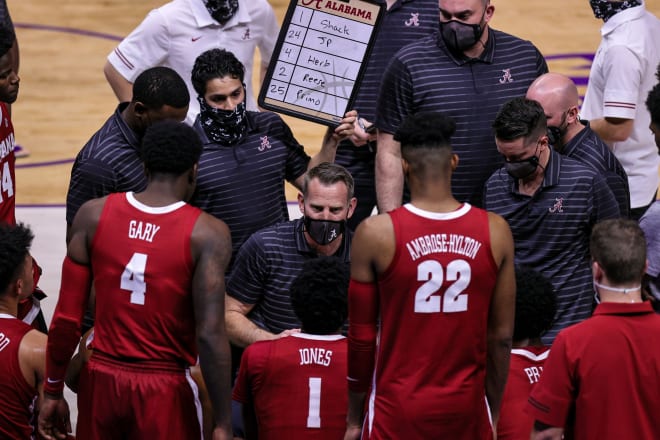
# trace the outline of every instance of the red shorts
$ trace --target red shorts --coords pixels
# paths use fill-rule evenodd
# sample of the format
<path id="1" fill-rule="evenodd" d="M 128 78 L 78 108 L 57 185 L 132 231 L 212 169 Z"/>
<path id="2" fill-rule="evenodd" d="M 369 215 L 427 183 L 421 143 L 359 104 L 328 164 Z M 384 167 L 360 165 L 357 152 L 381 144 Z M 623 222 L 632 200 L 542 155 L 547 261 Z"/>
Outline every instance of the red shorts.
<path id="1" fill-rule="evenodd" d="M 188 370 L 171 363 L 153 361 L 130 363 L 121 362 L 95 352 L 81 373 L 78 397 L 78 417 L 76 437 L 80 439 L 98 440 L 121 439 L 202 439 L 202 412 L 197 387 Z"/>

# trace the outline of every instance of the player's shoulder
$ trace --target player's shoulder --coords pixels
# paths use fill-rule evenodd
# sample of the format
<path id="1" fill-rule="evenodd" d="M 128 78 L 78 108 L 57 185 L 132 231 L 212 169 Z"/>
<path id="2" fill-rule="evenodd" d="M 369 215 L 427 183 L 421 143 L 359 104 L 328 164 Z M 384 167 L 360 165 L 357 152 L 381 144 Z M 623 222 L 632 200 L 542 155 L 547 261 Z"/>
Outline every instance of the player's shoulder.
<path id="1" fill-rule="evenodd" d="M 392 219 L 388 212 L 384 214 L 381 214 L 370 216 L 364 219 L 358 226 L 353 237 L 354 242 L 358 237 L 367 236 L 373 236 L 375 237 L 379 235 L 393 232 L 393 224 Z"/>

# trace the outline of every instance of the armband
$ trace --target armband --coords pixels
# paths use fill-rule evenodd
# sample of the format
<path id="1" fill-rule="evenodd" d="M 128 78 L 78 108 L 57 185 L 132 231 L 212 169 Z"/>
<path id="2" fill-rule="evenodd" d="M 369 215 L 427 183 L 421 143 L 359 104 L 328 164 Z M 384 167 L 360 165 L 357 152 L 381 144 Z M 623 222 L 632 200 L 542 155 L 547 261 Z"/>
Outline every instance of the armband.
<path id="1" fill-rule="evenodd" d="M 60 294 L 49 331 L 46 358 L 46 378 L 44 382 L 44 392 L 54 396 L 61 396 L 63 391 L 66 370 L 74 351 L 80 340 L 81 334 L 80 326 L 86 305 L 91 285 L 92 275 L 88 266 L 76 263 L 67 256 L 63 262 Z"/>
<path id="2" fill-rule="evenodd" d="M 358 392 L 366 392 L 370 385 L 375 363 L 376 342 L 377 332 L 378 305 L 377 286 L 372 283 L 365 283 L 351 279 L 349 286 L 349 320 L 348 343 L 348 386 L 351 391 Z"/>

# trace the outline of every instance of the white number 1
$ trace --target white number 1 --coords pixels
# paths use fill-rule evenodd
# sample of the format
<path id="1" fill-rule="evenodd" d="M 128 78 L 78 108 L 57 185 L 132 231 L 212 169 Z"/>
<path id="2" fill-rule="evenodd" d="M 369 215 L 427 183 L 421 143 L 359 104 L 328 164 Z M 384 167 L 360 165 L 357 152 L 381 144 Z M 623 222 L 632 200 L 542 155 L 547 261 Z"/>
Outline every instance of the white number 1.
<path id="1" fill-rule="evenodd" d="M 130 302 L 133 304 L 144 305 L 145 301 L 146 284 L 144 280 L 144 276 L 147 260 L 147 255 L 140 253 L 134 253 L 130 260 L 127 264 L 121 276 L 121 280 L 120 289 L 131 291 Z"/>
<path id="2" fill-rule="evenodd" d="M 321 378 L 313 377 L 309 377 L 309 402 L 308 409 L 307 428 L 320 428 L 321 426 L 320 410 L 321 388 Z"/>

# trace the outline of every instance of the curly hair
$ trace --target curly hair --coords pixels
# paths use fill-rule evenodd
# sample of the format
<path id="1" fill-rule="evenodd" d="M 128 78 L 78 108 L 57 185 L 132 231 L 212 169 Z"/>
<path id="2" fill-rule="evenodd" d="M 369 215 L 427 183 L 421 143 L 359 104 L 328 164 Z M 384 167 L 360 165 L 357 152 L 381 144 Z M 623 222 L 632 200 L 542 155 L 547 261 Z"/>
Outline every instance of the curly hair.
<path id="1" fill-rule="evenodd" d="M 332 334 L 337 332 L 345 322 L 348 313 L 347 296 L 349 281 L 349 264 L 335 257 L 321 256 L 304 262 L 300 273 L 291 285 L 290 290 L 291 303 L 295 314 L 300 320 L 302 324 L 302 330 L 308 333 L 322 335 Z"/>
<path id="2" fill-rule="evenodd" d="M 557 301 L 553 286 L 543 275 L 533 269 L 525 267 L 516 267 L 516 298 L 514 332 L 513 340 L 517 341 L 529 338 L 538 338 L 552 326 L 557 309 Z"/>
<path id="3" fill-rule="evenodd" d="M 140 102 L 150 109 L 159 109 L 166 105 L 179 109 L 188 106 L 190 101 L 190 95 L 184 81 L 177 72 L 170 68 L 161 66 L 148 69 L 142 72 L 135 80 L 132 91 L 133 95 L 132 102 Z"/>
<path id="4" fill-rule="evenodd" d="M 198 135 L 193 129 L 184 123 L 168 120 L 164 120 L 155 123 L 147 128 L 140 151 L 142 160 L 147 171 L 152 174 L 168 174 L 177 176 L 181 175 L 193 167 L 199 160 L 203 147 Z"/>
<path id="5" fill-rule="evenodd" d="M 660 82 L 651 89 L 647 97 L 646 101 L 646 105 L 651 117 L 651 122 L 659 126 L 660 126 Z M 656 78 L 660 81 L 660 65 L 658 65 L 656 74 Z"/>
<path id="6" fill-rule="evenodd" d="M 10 283 L 18 278 L 25 262 L 26 255 L 29 254 L 34 235 L 28 226 L 21 224 L 13 226 L 5 224 L 0 224 L 0 293 L 4 294 Z"/>
<path id="7" fill-rule="evenodd" d="M 205 95 L 207 82 L 216 78 L 221 78 L 227 76 L 238 79 L 243 83 L 244 79 L 245 69 L 242 63 L 237 59 L 233 53 L 223 49 L 211 49 L 204 52 L 197 57 L 193 66 L 191 78 L 194 89 L 201 96 Z"/>

